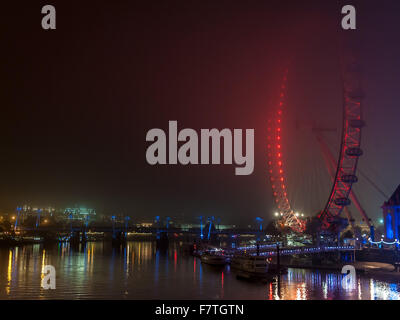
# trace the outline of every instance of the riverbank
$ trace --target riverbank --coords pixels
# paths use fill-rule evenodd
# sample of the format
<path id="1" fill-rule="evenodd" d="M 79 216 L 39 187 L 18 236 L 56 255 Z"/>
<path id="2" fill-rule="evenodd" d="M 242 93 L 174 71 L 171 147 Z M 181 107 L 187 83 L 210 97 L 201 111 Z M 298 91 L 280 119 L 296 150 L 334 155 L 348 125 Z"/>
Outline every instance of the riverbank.
<path id="1" fill-rule="evenodd" d="M 355 267 L 356 272 L 363 273 L 370 275 L 381 275 L 392 276 L 400 279 L 400 272 L 396 272 L 395 268 L 392 264 L 376 262 L 355 262 L 353 263 L 346 263 L 325 265 L 315 264 L 310 265 L 306 264 L 283 264 L 284 266 L 289 268 L 326 270 L 331 271 L 341 272 L 343 266 L 347 265 L 351 265 Z"/>

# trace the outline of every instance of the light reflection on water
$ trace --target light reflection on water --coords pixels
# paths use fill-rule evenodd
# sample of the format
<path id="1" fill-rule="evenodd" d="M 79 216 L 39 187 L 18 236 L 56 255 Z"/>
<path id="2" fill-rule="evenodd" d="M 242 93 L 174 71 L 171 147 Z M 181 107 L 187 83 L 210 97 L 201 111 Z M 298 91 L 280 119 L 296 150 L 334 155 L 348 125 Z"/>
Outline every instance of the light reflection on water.
<path id="1" fill-rule="evenodd" d="M 167 253 L 157 251 L 154 242 L 128 242 L 125 247 L 113 248 L 110 243 L 94 242 L 71 249 L 70 244 L 62 244 L 46 247 L 38 244 L 12 248 L 0 248 L 0 299 L 272 299 L 287 299 L 296 300 L 319 299 L 400 299 L 400 281 L 387 282 L 360 276 L 354 285 L 342 288 L 342 274 L 290 268 L 288 274 L 280 277 L 279 281 L 267 283 L 241 281 L 236 278 L 235 273 L 228 267 L 214 267 L 202 264 L 199 259 L 185 254 L 180 243 L 172 243 Z M 57 290 L 45 290 L 41 288 L 41 271 L 45 265 L 53 265 L 57 272 Z"/>

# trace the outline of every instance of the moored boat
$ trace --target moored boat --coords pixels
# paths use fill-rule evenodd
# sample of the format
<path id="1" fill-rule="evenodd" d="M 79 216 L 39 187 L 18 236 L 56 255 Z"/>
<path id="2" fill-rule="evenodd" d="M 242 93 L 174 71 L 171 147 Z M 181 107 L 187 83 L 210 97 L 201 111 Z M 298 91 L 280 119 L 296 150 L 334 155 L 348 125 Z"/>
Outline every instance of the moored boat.
<path id="1" fill-rule="evenodd" d="M 265 257 L 260 256 L 244 255 L 234 255 L 231 259 L 231 267 L 237 270 L 240 276 L 247 278 L 254 277 L 268 277 L 268 268 L 269 264 Z"/>
<path id="2" fill-rule="evenodd" d="M 220 253 L 208 252 L 204 252 L 200 257 L 202 263 L 213 265 L 225 265 L 227 262 L 227 257 L 224 255 Z"/>

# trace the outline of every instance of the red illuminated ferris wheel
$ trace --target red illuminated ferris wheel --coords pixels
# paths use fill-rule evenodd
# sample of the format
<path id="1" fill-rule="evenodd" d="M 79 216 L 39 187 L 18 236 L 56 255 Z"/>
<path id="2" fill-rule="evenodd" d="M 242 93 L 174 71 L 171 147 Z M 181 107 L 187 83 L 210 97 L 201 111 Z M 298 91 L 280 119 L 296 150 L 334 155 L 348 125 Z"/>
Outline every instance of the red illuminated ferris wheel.
<path id="1" fill-rule="evenodd" d="M 331 190 L 327 197 L 326 203 L 318 215 L 322 230 L 337 232 L 342 220 L 340 216 L 344 210 L 348 220 L 352 220 L 347 207 L 353 202 L 367 223 L 370 221 L 357 198 L 352 191 L 352 185 L 358 181 L 356 174 L 358 159 L 363 153 L 360 147 L 361 139 L 361 131 L 365 124 L 362 118 L 362 103 L 364 96 L 360 79 L 360 67 L 352 56 L 342 63 L 343 100 L 342 111 L 342 123 L 339 154 L 337 158 L 333 156 L 322 136 L 320 128 L 313 128 L 312 130 L 323 154 L 332 185 Z M 289 73 L 286 68 L 282 81 L 279 94 L 279 98 L 273 111 L 273 115 L 268 121 L 268 136 L 267 147 L 269 175 L 277 212 L 280 217 L 280 224 L 298 232 L 303 232 L 306 226 L 305 222 L 292 206 L 290 200 L 283 153 L 283 146 L 285 142 L 282 138 L 284 127 L 287 104 L 286 98 L 287 94 L 287 85 Z"/>

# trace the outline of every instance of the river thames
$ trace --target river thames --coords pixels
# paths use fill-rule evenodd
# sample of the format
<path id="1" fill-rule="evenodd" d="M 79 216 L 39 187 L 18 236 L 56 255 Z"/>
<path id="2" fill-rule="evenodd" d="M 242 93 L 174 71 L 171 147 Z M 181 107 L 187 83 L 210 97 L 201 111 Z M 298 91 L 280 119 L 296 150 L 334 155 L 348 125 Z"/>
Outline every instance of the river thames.
<path id="1" fill-rule="evenodd" d="M 0 299 L 241 299 L 262 300 L 283 299 L 287 300 L 338 299 L 396 299 L 400 299 L 400 281 L 382 281 L 358 274 L 354 287 L 342 287 L 342 277 L 340 273 L 300 269 L 289 269 L 288 274 L 282 276 L 274 282 L 266 283 L 249 282 L 237 279 L 235 273 L 228 267 L 215 267 L 202 264 L 198 258 L 189 255 L 182 250 L 182 243 L 171 243 L 168 253 L 157 251 L 155 243 L 148 241 L 131 241 L 123 248 L 114 248 L 107 242 L 91 242 L 73 249 L 67 244 L 58 244 L 49 247 L 37 244 L 11 248 L 0 248 Z M 46 265 L 53 265 L 56 270 L 56 290 L 47 290 L 41 288 L 41 278 L 42 268 Z"/>

